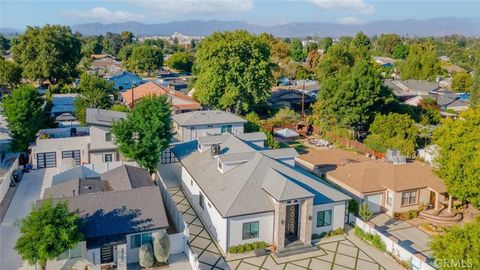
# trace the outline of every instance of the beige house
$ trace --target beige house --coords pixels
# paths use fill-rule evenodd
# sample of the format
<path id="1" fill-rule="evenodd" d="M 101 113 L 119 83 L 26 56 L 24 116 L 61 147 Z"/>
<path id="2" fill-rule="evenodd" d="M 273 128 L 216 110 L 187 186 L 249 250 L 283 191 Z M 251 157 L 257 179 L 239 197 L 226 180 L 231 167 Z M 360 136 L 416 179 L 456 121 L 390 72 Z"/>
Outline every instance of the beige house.
<path id="1" fill-rule="evenodd" d="M 405 212 L 409 210 L 418 210 L 422 204 L 429 208 L 438 210 L 444 205 L 451 211 L 452 198 L 448 196 L 446 187 L 442 180 L 433 173 L 432 167 L 424 163 L 416 161 L 409 161 L 399 164 L 383 160 L 372 160 L 364 156 L 340 149 L 316 150 L 317 163 L 313 163 L 312 153 L 305 157 L 301 156 L 295 161 L 309 169 L 321 174 L 328 180 L 341 188 L 356 199 L 367 203 L 374 213 L 380 213 L 384 212 L 391 216 L 396 212 Z"/>

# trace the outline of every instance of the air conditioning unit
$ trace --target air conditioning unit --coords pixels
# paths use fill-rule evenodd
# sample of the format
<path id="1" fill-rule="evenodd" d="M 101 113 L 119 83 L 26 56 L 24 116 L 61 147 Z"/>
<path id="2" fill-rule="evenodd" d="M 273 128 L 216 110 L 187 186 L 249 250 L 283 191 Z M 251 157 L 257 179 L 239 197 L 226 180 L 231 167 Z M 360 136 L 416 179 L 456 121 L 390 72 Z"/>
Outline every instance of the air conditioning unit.
<path id="1" fill-rule="evenodd" d="M 211 155 L 214 157 L 219 155 L 220 153 L 220 145 L 218 144 L 213 144 L 211 147 Z"/>

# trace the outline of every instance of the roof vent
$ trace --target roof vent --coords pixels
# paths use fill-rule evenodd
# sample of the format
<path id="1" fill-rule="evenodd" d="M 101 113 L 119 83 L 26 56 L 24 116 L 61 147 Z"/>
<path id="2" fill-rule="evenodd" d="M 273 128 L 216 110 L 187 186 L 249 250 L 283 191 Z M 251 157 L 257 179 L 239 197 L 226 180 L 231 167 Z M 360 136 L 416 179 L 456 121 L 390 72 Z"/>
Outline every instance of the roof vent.
<path id="1" fill-rule="evenodd" d="M 400 150 L 394 149 L 388 149 L 387 152 L 387 159 L 388 161 L 393 163 L 394 164 L 405 164 L 406 162 L 406 157 L 402 155 L 401 156 Z"/>

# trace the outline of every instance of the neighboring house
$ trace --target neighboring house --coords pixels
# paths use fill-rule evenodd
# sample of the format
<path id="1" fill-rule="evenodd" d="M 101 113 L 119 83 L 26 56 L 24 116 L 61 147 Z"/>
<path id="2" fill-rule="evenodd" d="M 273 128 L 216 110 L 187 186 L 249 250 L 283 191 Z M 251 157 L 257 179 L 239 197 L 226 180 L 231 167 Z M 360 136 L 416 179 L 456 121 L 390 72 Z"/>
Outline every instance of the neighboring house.
<path id="1" fill-rule="evenodd" d="M 199 137 L 224 133 L 229 132 L 235 134 L 244 133 L 244 124 L 248 122 L 244 119 L 232 113 L 219 110 L 207 110 L 203 111 L 196 111 L 172 115 L 174 132 L 177 132 L 179 141 L 188 141 L 197 139 Z"/>
<path id="2" fill-rule="evenodd" d="M 295 87 L 299 90 L 305 91 L 305 93 L 310 93 L 317 94 L 319 90 L 319 86 L 318 81 L 314 80 L 296 80 L 294 83 Z"/>
<path id="3" fill-rule="evenodd" d="M 64 159 L 72 157 L 77 165 L 84 163 L 96 163 L 116 161 L 121 159 L 112 138 L 111 127 L 114 122 L 126 117 L 126 113 L 100 109 L 96 109 L 88 108 L 86 114 L 87 127 L 43 129 L 39 131 L 39 135 L 34 143 L 30 146 L 31 152 L 31 161 L 34 168 L 47 168 L 60 167 Z"/>
<path id="4" fill-rule="evenodd" d="M 249 138 L 240 139 L 240 135 L 224 134 L 220 135 L 202 137 L 198 140 L 177 144 L 171 149 L 182 165 L 182 186 L 199 216 L 225 253 L 231 246 L 259 241 L 275 244 L 279 253 L 296 249 L 310 251 L 312 235 L 344 227 L 346 212 L 346 204 L 350 197 L 332 187 L 324 181 L 311 175 L 307 172 L 293 166 L 294 158 L 298 155 L 294 149 L 282 149 L 264 150 L 249 142 Z"/>
<path id="5" fill-rule="evenodd" d="M 102 77 L 107 76 L 114 76 L 112 75 L 117 74 L 122 71 L 123 71 L 123 68 L 122 63 L 110 57 L 106 57 L 104 58 L 100 58 L 93 61 L 90 68 L 90 72 L 91 74 L 95 74 Z"/>
<path id="6" fill-rule="evenodd" d="M 121 71 L 121 72 L 112 76 L 108 76 L 106 77 L 108 81 L 110 81 L 114 83 L 114 87 L 119 91 L 130 89 L 133 87 L 138 86 L 146 82 L 139 76 L 133 73 L 124 71 Z"/>
<path id="7" fill-rule="evenodd" d="M 112 170 L 106 172 L 95 178 L 75 178 L 56 184 L 44 190 L 43 200 L 50 198 L 55 202 L 66 201 L 71 211 L 78 211 L 85 225 L 81 229 L 84 239 L 74 248 L 69 250 L 60 256 L 56 260 L 75 260 L 86 259 L 89 264 L 102 269 L 115 266 L 115 269 L 127 269 L 127 264 L 138 263 L 138 249 L 143 243 L 152 243 L 152 234 L 158 232 L 167 230 L 169 223 L 159 188 L 155 185 L 148 171 L 137 167 L 123 165 Z M 37 204 L 43 202 L 38 200 Z"/>
<path id="8" fill-rule="evenodd" d="M 271 95 L 267 102 L 272 106 L 277 107 L 287 107 L 295 109 L 300 110 L 302 105 L 302 100 L 303 100 L 305 108 L 311 104 L 315 102 L 315 94 L 305 93 L 301 90 L 296 89 L 292 88 L 285 88 L 275 87 L 271 93 Z"/>
<path id="9" fill-rule="evenodd" d="M 50 115 L 53 119 L 59 116 L 64 113 L 70 113 L 71 115 L 75 115 L 75 109 L 74 104 L 78 94 L 53 94 L 52 97 L 52 106 L 51 110 Z"/>
<path id="10" fill-rule="evenodd" d="M 392 217 L 395 212 L 405 212 L 409 210 L 418 210 L 421 204 L 438 210 L 441 204 L 452 204 L 448 199 L 446 187 L 442 180 L 434 174 L 432 167 L 424 163 L 416 161 L 409 161 L 402 163 L 397 163 L 381 160 L 372 160 L 348 151 L 339 149 L 318 150 L 320 162 L 298 157 L 296 161 L 303 165 L 310 164 L 326 174 L 326 179 L 340 187 L 351 196 L 361 202 L 366 202 L 374 213 L 385 212 Z"/>
<path id="11" fill-rule="evenodd" d="M 374 61 L 380 65 L 384 67 L 393 67 L 394 65 L 394 59 L 388 57 L 376 56 L 372 58 L 375 60 Z"/>
<path id="12" fill-rule="evenodd" d="M 174 114 L 192 111 L 202 110 L 201 104 L 197 102 L 191 97 L 173 89 L 170 89 L 159 84 L 154 82 L 150 81 L 134 88 L 128 90 L 122 93 L 122 97 L 124 104 L 131 108 L 134 106 L 135 102 L 139 101 L 144 97 L 150 95 L 168 95 L 170 101 L 173 107 L 173 112 Z"/>

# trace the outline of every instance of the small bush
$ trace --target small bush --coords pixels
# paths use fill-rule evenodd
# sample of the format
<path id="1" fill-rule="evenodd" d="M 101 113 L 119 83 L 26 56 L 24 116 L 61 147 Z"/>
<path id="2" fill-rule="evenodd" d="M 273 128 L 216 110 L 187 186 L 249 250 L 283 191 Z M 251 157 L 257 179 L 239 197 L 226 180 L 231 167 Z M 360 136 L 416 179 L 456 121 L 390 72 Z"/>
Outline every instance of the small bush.
<path id="1" fill-rule="evenodd" d="M 406 212 L 395 212 L 394 214 L 394 218 L 399 220 L 403 220 L 403 221 L 415 218 L 419 217 L 418 216 L 418 211 L 416 210 L 410 210 Z"/>
<path id="2" fill-rule="evenodd" d="M 245 251 L 248 252 L 253 250 L 252 244 L 248 243 L 244 245 Z"/>
<path id="3" fill-rule="evenodd" d="M 256 249 L 265 249 L 267 247 L 267 243 L 266 243 L 262 241 L 258 242 L 254 242 L 254 245 L 257 245 L 253 248 Z"/>
<path id="4" fill-rule="evenodd" d="M 382 251 L 386 251 L 386 245 L 383 241 L 379 235 L 375 234 L 368 233 L 364 231 L 359 227 L 357 226 L 356 225 L 354 229 L 355 235 L 356 235 L 363 240 L 370 243 L 372 245 L 378 249 Z"/>
<path id="5" fill-rule="evenodd" d="M 318 234 L 312 234 L 312 239 L 318 239 L 322 237 Z"/>
<path id="6" fill-rule="evenodd" d="M 323 238 L 327 236 L 329 234 L 327 232 L 323 232 L 320 234 L 320 238 Z"/>
<path id="7" fill-rule="evenodd" d="M 238 253 L 238 249 L 237 246 L 231 246 L 228 251 L 229 253 L 234 254 Z"/>
<path id="8" fill-rule="evenodd" d="M 360 206 L 359 210 L 359 214 L 363 221 L 364 220 L 366 222 L 370 220 L 373 215 L 373 212 L 369 207 L 367 203 L 362 203 Z"/>
<path id="9" fill-rule="evenodd" d="M 348 208 L 349 212 L 356 216 L 358 215 L 359 210 L 359 206 L 357 201 L 355 200 L 350 200 L 348 204 Z"/>
<path id="10" fill-rule="evenodd" d="M 237 248 L 238 253 L 244 253 L 245 252 L 245 248 L 244 245 L 238 245 Z"/>
<path id="11" fill-rule="evenodd" d="M 328 236 L 332 236 L 343 235 L 344 233 L 344 232 L 343 228 L 338 228 L 329 232 Z"/>
<path id="12" fill-rule="evenodd" d="M 359 238 L 363 239 L 365 234 L 365 233 L 359 226 L 355 226 L 354 228 L 355 236 L 356 234 Z"/>
<path id="13" fill-rule="evenodd" d="M 371 242 L 373 246 L 377 248 L 382 251 L 384 251 L 386 250 L 386 246 L 384 242 L 382 240 L 380 236 L 375 234 L 376 235 L 373 235 Z"/>

